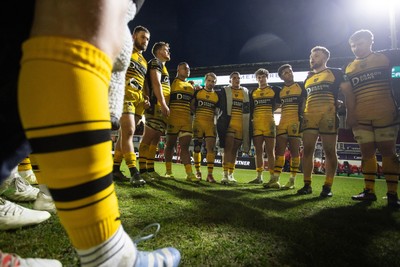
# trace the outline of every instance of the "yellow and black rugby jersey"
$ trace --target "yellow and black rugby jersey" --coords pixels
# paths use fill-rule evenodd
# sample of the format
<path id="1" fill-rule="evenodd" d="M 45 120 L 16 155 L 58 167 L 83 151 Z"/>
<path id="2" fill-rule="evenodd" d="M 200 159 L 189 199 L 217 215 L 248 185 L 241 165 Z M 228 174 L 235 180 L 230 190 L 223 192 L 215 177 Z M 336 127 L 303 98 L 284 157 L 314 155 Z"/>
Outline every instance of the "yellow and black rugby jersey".
<path id="1" fill-rule="evenodd" d="M 303 102 L 306 97 L 306 92 L 302 84 L 296 83 L 291 84 L 293 85 L 288 86 L 284 85 L 281 90 L 279 94 L 281 102 L 281 118 L 286 117 L 292 117 L 290 118 L 298 117 L 301 112 Z"/>
<path id="2" fill-rule="evenodd" d="M 182 80 L 178 78 L 175 78 L 171 86 L 170 103 L 169 101 L 170 113 L 170 118 L 177 119 L 190 119 L 191 113 L 191 102 L 193 98 L 194 93 L 194 89 L 192 85 L 188 82 Z"/>
<path id="3" fill-rule="evenodd" d="M 130 90 L 133 87 L 139 90 L 142 90 L 147 70 L 147 62 L 141 53 L 135 49 L 132 54 L 131 57 L 129 66 L 126 73 L 126 83 Z"/>
<path id="4" fill-rule="evenodd" d="M 340 85 L 344 80 L 344 75 L 341 69 L 332 68 L 328 68 L 317 73 L 311 73 L 307 78 L 305 82 L 305 89 L 307 93 L 305 112 L 319 112 L 336 111 L 336 103 Z"/>
<path id="5" fill-rule="evenodd" d="M 194 96 L 195 102 L 195 115 L 196 119 L 198 119 L 206 121 L 210 121 L 214 119 L 215 110 L 219 103 L 219 100 L 218 95 L 214 90 L 210 91 L 209 91 L 204 88 L 201 89 L 196 91 L 195 92 Z"/>
<path id="6" fill-rule="evenodd" d="M 235 89 L 231 88 L 232 92 L 232 103 L 231 118 L 237 118 L 241 120 L 242 119 L 243 109 L 244 94 L 243 89 L 241 86 L 239 89 Z"/>
<path id="7" fill-rule="evenodd" d="M 150 79 L 150 69 L 154 69 L 160 72 L 161 74 L 161 80 L 160 80 L 162 87 L 162 91 L 165 98 L 165 100 L 168 105 L 169 101 L 170 95 L 171 88 L 170 90 L 170 85 L 169 74 L 166 67 L 159 59 L 155 58 L 152 58 L 148 63 L 148 71 L 146 75 L 147 83 L 149 87 L 150 100 L 151 104 L 153 104 L 157 103 L 157 100 L 155 95 L 154 94 Z"/>
<path id="8" fill-rule="evenodd" d="M 369 118 L 371 114 L 381 113 L 384 114 L 388 111 L 393 112 L 395 103 L 394 102 L 391 87 L 391 64 L 389 59 L 384 53 L 373 53 L 365 58 L 360 59 L 356 59 L 347 66 L 345 71 L 349 81 L 351 82 L 356 100 L 356 111 L 359 119 L 364 119 Z"/>
<path id="9" fill-rule="evenodd" d="M 265 88 L 257 88 L 251 92 L 252 106 L 252 114 L 253 118 L 269 117 L 273 117 L 273 114 L 276 108 L 277 103 L 279 103 L 279 87 L 274 87 L 268 86 Z"/>

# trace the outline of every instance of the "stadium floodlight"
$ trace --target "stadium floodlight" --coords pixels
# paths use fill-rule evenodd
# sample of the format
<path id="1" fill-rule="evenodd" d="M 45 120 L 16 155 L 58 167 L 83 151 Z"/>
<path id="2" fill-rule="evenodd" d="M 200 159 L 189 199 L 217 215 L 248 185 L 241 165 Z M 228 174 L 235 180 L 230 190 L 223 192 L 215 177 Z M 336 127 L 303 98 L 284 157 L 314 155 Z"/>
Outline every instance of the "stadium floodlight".
<path id="1" fill-rule="evenodd" d="M 395 0 L 390 0 L 389 3 L 389 11 L 390 25 L 391 43 L 391 47 L 392 49 L 396 49 L 398 48 L 397 39 L 396 24 L 396 20 L 395 13 L 397 9 L 396 10 L 396 5 Z"/>
<path id="2" fill-rule="evenodd" d="M 396 24 L 396 12 L 400 7 L 399 1 L 397 0 L 364 0 L 362 5 L 372 11 L 377 12 L 384 12 L 386 17 L 389 14 L 390 39 L 391 37 L 391 48 L 393 49 L 397 49 L 398 47 L 397 37 Z"/>

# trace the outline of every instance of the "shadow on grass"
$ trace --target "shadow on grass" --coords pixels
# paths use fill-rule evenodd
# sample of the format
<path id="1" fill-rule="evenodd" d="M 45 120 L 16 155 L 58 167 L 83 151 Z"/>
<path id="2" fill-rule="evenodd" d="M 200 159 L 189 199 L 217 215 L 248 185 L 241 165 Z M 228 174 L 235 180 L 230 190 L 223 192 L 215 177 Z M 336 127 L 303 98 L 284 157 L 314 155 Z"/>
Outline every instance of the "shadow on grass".
<path id="1" fill-rule="evenodd" d="M 185 217 L 175 218 L 171 217 L 165 218 L 165 223 L 170 223 L 171 219 L 179 222 L 181 235 L 185 234 L 185 227 L 196 225 L 199 231 L 215 231 L 220 227 L 230 226 L 228 231 L 235 233 L 227 246 L 236 246 L 236 241 L 246 239 L 247 235 L 251 236 L 249 243 L 254 243 L 251 248 L 247 248 L 250 254 L 246 254 L 246 243 L 242 244 L 240 255 L 229 255 L 235 258 L 237 266 L 385 266 L 397 266 L 400 261 L 400 250 L 398 240 L 400 240 L 400 225 L 398 221 L 399 214 L 387 209 L 369 207 L 370 203 L 354 202 L 344 205 L 336 205 L 332 198 L 324 199 L 314 195 L 299 195 L 285 191 L 271 191 L 255 188 L 248 188 L 242 185 L 228 186 L 205 184 L 196 184 L 179 180 L 173 181 L 159 181 L 149 184 L 149 186 L 169 193 L 180 199 L 194 200 L 197 204 L 183 211 Z M 187 265 L 198 263 L 189 260 L 199 256 L 192 251 L 182 251 Z M 218 262 L 224 261 L 226 256 L 226 264 L 232 264 L 228 255 L 220 254 Z M 251 254 L 254 249 L 261 252 L 256 255 Z M 208 256 L 203 256 L 205 263 Z M 209 257 L 213 256 L 211 251 Z"/>

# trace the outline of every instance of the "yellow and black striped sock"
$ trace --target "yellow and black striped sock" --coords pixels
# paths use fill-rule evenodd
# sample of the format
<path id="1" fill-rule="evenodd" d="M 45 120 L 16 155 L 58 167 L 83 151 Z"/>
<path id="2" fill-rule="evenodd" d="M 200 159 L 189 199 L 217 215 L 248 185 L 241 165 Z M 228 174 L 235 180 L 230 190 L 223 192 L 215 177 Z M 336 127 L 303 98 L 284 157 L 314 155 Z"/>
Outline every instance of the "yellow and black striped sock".
<path id="1" fill-rule="evenodd" d="M 201 171 L 200 170 L 201 162 L 201 153 L 198 153 L 194 152 L 193 155 L 194 161 L 194 165 L 197 172 Z"/>
<path id="2" fill-rule="evenodd" d="M 25 171 L 33 170 L 32 169 L 32 167 L 31 162 L 29 157 L 27 157 L 23 159 L 18 165 L 18 172 Z"/>
<path id="3" fill-rule="evenodd" d="M 113 172 L 117 172 L 120 171 L 120 167 L 122 163 L 123 157 L 122 152 L 119 150 L 114 150 L 113 163 Z"/>
<path id="4" fill-rule="evenodd" d="M 186 164 L 184 165 L 186 174 L 191 174 L 193 172 L 192 169 L 192 165 L 190 164 Z"/>
<path id="5" fill-rule="evenodd" d="M 30 158 L 31 165 L 37 180 L 39 184 L 43 184 L 42 177 L 41 179 L 41 174 L 39 166 L 35 157 L 34 154 L 32 154 L 29 156 Z"/>
<path id="6" fill-rule="evenodd" d="M 108 89 L 112 66 L 110 58 L 97 48 L 83 41 L 57 37 L 34 37 L 24 43 L 18 93 L 20 113 L 24 128 L 41 170 L 42 179 L 49 188 L 57 208 L 57 213 L 74 247 L 78 249 L 85 249 L 93 247 L 109 239 L 121 225 L 118 204 L 111 173 L 113 162 L 111 154 L 111 126 L 108 108 Z"/>
<path id="7" fill-rule="evenodd" d="M 172 174 L 172 162 L 168 161 L 168 163 L 166 160 L 165 164 L 166 168 L 166 173 L 170 174 L 171 172 Z"/>
<path id="8" fill-rule="evenodd" d="M 157 149 L 157 145 L 151 144 L 149 147 L 149 151 L 148 151 L 146 164 L 147 166 L 147 170 L 148 172 L 152 172 L 155 171 L 154 166 L 155 158 Z"/>
<path id="9" fill-rule="evenodd" d="M 362 162 L 362 167 L 364 178 L 365 185 L 365 189 L 370 190 L 371 194 L 372 193 L 374 192 L 375 180 L 377 172 L 377 161 L 375 155 L 374 157 L 367 159 L 363 159 Z"/>
<path id="10" fill-rule="evenodd" d="M 300 170 L 300 168 L 299 170 L 300 164 L 300 156 L 296 157 L 292 157 L 290 160 L 290 167 L 291 177 L 295 178 L 298 172 L 299 174 Z"/>
<path id="11" fill-rule="evenodd" d="M 282 169 L 284 165 L 285 160 L 284 156 L 276 156 L 274 169 L 273 171 L 273 175 L 277 177 L 279 177 L 282 171 Z"/>
<path id="12" fill-rule="evenodd" d="M 123 156 L 125 160 L 126 164 L 129 169 L 137 167 L 136 166 L 136 156 L 135 152 L 127 152 L 129 153 L 125 153 Z"/>
<path id="13" fill-rule="evenodd" d="M 234 163 L 229 162 L 228 165 L 228 173 L 231 174 L 234 172 Z"/>
<path id="14" fill-rule="evenodd" d="M 143 173 L 147 172 L 147 159 L 149 148 L 149 144 L 148 144 L 141 142 L 139 146 L 139 167 L 140 173 Z"/>
<path id="15" fill-rule="evenodd" d="M 207 166 L 208 174 L 212 174 L 213 173 L 215 157 L 215 153 L 207 153 L 206 156 Z"/>

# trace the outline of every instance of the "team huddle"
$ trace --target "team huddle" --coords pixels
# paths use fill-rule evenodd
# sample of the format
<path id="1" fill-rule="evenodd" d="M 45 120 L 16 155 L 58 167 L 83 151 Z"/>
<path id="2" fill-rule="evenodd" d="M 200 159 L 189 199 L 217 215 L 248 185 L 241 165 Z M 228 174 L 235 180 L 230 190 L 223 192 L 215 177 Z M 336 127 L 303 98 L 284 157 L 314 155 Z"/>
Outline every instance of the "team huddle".
<path id="1" fill-rule="evenodd" d="M 201 153 L 203 145 L 206 152 L 207 171 L 206 182 L 216 183 L 213 173 L 216 142 L 223 151 L 223 169 L 222 184 L 236 183 L 234 172 L 238 151 L 248 152 L 252 142 L 255 148 L 256 178 L 248 183 L 261 184 L 265 188 L 294 189 L 294 183 L 301 161 L 304 177 L 304 185 L 297 194 L 311 194 L 314 153 L 317 140 L 321 138 L 325 159 L 325 180 L 320 197 L 333 197 L 332 186 L 338 163 L 336 148 L 339 124 L 338 109 L 338 96 L 341 92 L 345 98 L 347 126 L 353 130 L 354 137 L 360 146 L 365 187 L 361 194 L 353 195 L 352 199 L 362 201 L 375 201 L 374 184 L 377 169 L 376 148 L 382 155 L 382 167 L 387 183 L 387 197 L 389 206 L 399 207 L 397 192 L 399 164 L 395 148 L 398 130 L 397 106 L 393 96 L 391 84 L 391 67 L 400 63 L 399 50 L 372 51 L 373 35 L 369 30 L 356 31 L 349 39 L 349 43 L 356 58 L 344 70 L 326 66 L 331 54 L 327 48 L 320 46 L 312 48 L 310 56 L 310 72 L 304 83 L 295 82 L 291 65 L 287 64 L 280 66 L 277 72 L 283 83 L 282 87 L 268 85 L 269 70 L 261 68 L 254 73 L 259 87 L 251 91 L 240 85 L 240 72 L 231 72 L 228 86 L 216 90 L 217 76 L 212 72 L 205 74 L 204 88 L 189 82 L 190 70 L 188 63 L 184 62 L 178 64 L 176 77 L 171 84 L 165 63 L 170 60 L 169 43 L 157 42 L 152 49 L 153 58 L 147 63 L 142 54 L 146 50 L 151 34 L 144 26 L 137 26 L 133 32 L 134 48 L 126 78 L 124 107 L 114 159 L 114 180 L 129 180 L 133 186 L 141 186 L 150 180 L 175 177 L 172 171 L 172 160 L 175 146 L 179 141 L 181 162 L 184 166 L 188 181 L 197 182 L 202 180 L 201 165 Z M 166 135 L 165 160 L 166 171 L 164 175 L 158 174 L 154 168 L 157 145 L 162 135 Z M 139 147 L 138 167 L 132 141 L 135 128 L 143 115 L 145 119 L 144 133 Z M 279 178 L 285 161 L 284 154 L 287 146 L 290 150 L 290 179 L 282 186 Z M 264 152 L 268 159 L 269 181 L 264 183 L 263 175 L 264 165 L 263 158 Z M 132 178 L 127 178 L 120 170 L 121 161 L 124 157 Z M 281 108 L 281 120 L 277 126 L 273 114 L 277 108 Z M 195 171 L 192 167 L 189 146 L 193 139 L 194 147 L 193 156 Z M 304 147 L 302 160 L 300 159 L 300 144 Z M 380 109 L 370 109 L 379 105 Z"/>
<path id="2" fill-rule="evenodd" d="M 179 140 L 182 162 L 185 167 L 187 181 L 196 182 L 200 180 L 201 146 L 205 143 L 208 172 L 206 181 L 216 183 L 213 173 L 214 152 L 217 138 L 223 151 L 223 175 L 220 182 L 226 184 L 235 183 L 234 173 L 237 150 L 248 151 L 252 139 L 256 152 L 256 177 L 250 183 L 261 184 L 265 188 L 281 188 L 279 177 L 283 164 L 284 152 L 288 142 L 292 158 L 290 165 L 291 176 L 282 189 L 293 189 L 300 162 L 299 148 L 301 141 L 304 148 L 302 162 L 304 185 L 297 194 L 311 194 L 313 159 L 316 141 L 320 136 L 325 156 L 326 177 L 320 197 L 332 197 L 332 186 L 337 164 L 336 143 L 338 132 L 337 101 L 339 91 L 345 96 L 346 122 L 360 146 L 365 187 L 363 191 L 351 197 L 358 201 L 376 201 L 374 186 L 377 165 L 376 148 L 381 154 L 383 171 L 387 184 L 387 206 L 399 209 L 398 192 L 399 163 L 395 148 L 398 131 L 397 106 L 392 95 L 390 71 L 392 66 L 400 65 L 399 50 L 372 51 L 373 35 L 369 30 L 356 31 L 348 40 L 355 59 L 343 70 L 327 67 L 330 54 L 326 47 L 316 46 L 311 50 L 310 61 L 311 72 L 303 84 L 294 82 L 291 65 L 281 65 L 278 72 L 284 83 L 282 89 L 268 85 L 269 71 L 260 68 L 255 74 L 259 87 L 251 92 L 240 84 L 240 74 L 234 71 L 230 76 L 230 84 L 221 90 L 214 89 L 217 78 L 213 73 L 205 74 L 205 88 L 196 87 L 187 81 L 191 71 L 187 63 L 179 64 L 176 78 L 171 84 L 166 64 L 170 59 L 169 43 L 156 42 L 152 48 L 153 59 L 148 61 L 142 56 L 149 43 L 150 33 L 144 26 L 135 27 L 132 36 L 128 25 L 143 4 L 143 0 L 124 1 L 88 0 L 83 7 L 80 1 L 27 1 L 21 10 L 19 2 L 11 1 L 5 10 L 9 22 L 2 27 L 9 39 L 2 43 L 3 59 L 1 120 L 7 129 L 7 138 L 2 138 L 0 178 L 2 183 L 10 176 L 12 169 L 32 152 L 40 169 L 39 185 L 46 185 L 61 223 L 82 266 L 179 266 L 181 259 L 180 251 L 174 247 L 165 247 L 151 251 L 141 251 L 123 226 L 114 180 L 128 180 L 134 186 L 143 186 L 148 180 L 173 177 L 172 164 L 173 147 Z M 3 229 L 19 228 L 38 215 L 0 198 L 1 222 L 12 223 Z M 8 265 L 33 266 L 62 266 L 58 259 L 24 259 L 16 255 L 0 252 L 1 262 Z M 164 133 L 168 137 L 165 149 L 166 171 L 163 177 L 154 170 L 154 163 L 158 142 Z M 145 124 L 137 160 L 132 141 L 136 126 L 144 114 Z M 111 155 L 110 120 L 112 126 L 119 131 L 119 138 L 115 146 L 114 163 Z M 263 181 L 263 153 L 267 153 L 270 176 L 267 182 Z M 195 170 L 192 169 L 188 147 L 194 137 Z M 283 110 L 280 125 L 275 125 L 273 114 L 278 106 Z M 129 170 L 129 179 L 120 171 L 120 164 L 124 158 Z M 122 94 L 111 101 L 112 92 L 122 89 Z M 17 186 L 15 192 L 22 193 L 21 186 Z M 40 221 L 46 220 L 50 215 L 46 213 Z"/>

